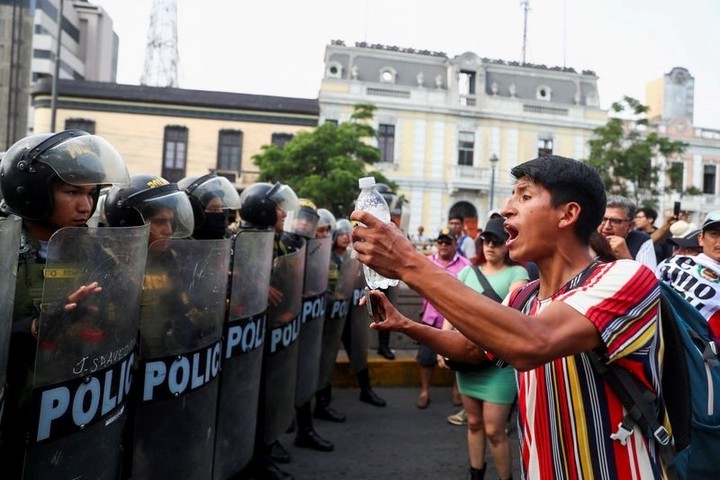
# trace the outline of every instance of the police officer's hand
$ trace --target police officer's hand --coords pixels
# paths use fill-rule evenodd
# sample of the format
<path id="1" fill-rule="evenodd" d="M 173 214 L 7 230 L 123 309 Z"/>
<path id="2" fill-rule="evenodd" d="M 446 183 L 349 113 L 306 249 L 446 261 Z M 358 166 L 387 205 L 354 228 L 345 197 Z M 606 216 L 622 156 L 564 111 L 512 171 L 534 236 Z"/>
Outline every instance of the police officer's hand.
<path id="1" fill-rule="evenodd" d="M 269 301 L 272 306 L 276 306 L 278 305 L 282 302 L 283 298 L 283 293 L 278 289 L 270 285 L 269 290 Z"/>
<path id="2" fill-rule="evenodd" d="M 364 224 L 366 227 L 358 226 L 353 230 L 353 247 L 357 253 L 356 259 L 367 265 L 377 272 L 389 278 L 402 279 L 402 269 L 409 255 L 422 256 L 403 232 L 391 223 L 387 224 L 369 213 L 361 211 L 354 211 L 351 215 L 351 219 Z"/>
<path id="3" fill-rule="evenodd" d="M 102 287 L 97 282 L 93 282 L 87 285 L 84 285 L 68 296 L 68 303 L 65 304 L 64 311 L 67 313 L 71 312 L 77 308 L 80 302 L 100 293 L 102 291 Z M 97 307 L 91 305 L 87 305 L 86 308 L 89 313 L 97 313 Z"/>

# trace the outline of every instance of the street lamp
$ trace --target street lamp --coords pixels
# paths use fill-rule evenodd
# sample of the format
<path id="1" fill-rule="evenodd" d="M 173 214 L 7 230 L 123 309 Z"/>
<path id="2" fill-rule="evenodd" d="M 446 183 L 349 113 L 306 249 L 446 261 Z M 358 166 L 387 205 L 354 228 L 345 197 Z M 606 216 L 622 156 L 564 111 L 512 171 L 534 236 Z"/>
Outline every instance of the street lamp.
<path id="1" fill-rule="evenodd" d="M 495 169 L 499 159 L 495 153 L 493 153 L 489 160 L 491 165 L 491 177 L 490 190 L 489 207 L 490 211 L 494 209 L 494 198 L 495 176 Z"/>

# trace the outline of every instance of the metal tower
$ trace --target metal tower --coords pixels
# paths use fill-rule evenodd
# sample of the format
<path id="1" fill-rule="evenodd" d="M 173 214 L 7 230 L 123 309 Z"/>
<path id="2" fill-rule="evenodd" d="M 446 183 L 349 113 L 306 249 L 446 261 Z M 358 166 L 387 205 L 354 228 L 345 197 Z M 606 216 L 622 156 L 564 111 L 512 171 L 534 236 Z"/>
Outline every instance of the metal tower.
<path id="1" fill-rule="evenodd" d="M 524 14 L 523 39 L 522 54 L 522 64 L 526 64 L 527 33 L 527 27 L 529 10 L 530 10 L 529 4 L 529 0 L 521 0 L 520 5 L 523 10 Z"/>
<path id="2" fill-rule="evenodd" d="M 148 32 L 143 74 L 140 80 L 141 85 L 164 87 L 178 87 L 178 75 L 179 61 L 177 31 L 177 5 L 176 0 L 153 0 L 153 4 Z"/>

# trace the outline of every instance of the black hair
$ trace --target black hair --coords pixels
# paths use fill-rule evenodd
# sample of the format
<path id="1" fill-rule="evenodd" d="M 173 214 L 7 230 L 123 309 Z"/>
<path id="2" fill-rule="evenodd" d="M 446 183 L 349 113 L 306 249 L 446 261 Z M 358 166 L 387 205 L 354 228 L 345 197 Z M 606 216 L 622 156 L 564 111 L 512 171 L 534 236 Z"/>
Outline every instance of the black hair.
<path id="1" fill-rule="evenodd" d="M 653 208 L 649 207 L 645 206 L 647 207 L 641 207 L 636 210 L 636 214 L 639 213 L 643 213 L 646 218 L 653 221 L 657 219 L 658 215 L 658 212 Z"/>
<path id="2" fill-rule="evenodd" d="M 456 213 L 458 214 L 452 214 L 450 215 L 448 220 L 457 219 L 458 219 L 462 222 L 464 222 L 464 218 L 462 214 Z"/>
<path id="3" fill-rule="evenodd" d="M 515 179 L 526 178 L 548 190 L 550 194 L 553 208 L 571 202 L 580 204 L 581 210 L 578 220 L 575 225 L 575 233 L 584 243 L 588 243 L 592 232 L 596 230 L 601 221 L 606 209 L 606 195 L 603 183 L 597 171 L 584 163 L 573 159 L 554 155 L 547 155 L 530 160 L 512 168 L 511 173 Z"/>

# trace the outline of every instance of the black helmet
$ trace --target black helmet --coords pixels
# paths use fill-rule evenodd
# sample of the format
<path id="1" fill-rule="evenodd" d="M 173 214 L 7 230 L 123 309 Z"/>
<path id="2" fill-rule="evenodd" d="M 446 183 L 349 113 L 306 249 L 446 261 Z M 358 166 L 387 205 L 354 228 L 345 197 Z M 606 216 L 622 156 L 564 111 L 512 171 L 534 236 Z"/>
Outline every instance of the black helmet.
<path id="1" fill-rule="evenodd" d="M 139 226 L 146 223 L 151 216 L 161 209 L 171 209 L 174 213 L 172 238 L 182 238 L 191 235 L 193 228 L 193 213 L 189 198 L 185 193 L 179 190 L 177 184 L 171 183 L 159 176 L 148 174 L 132 174 L 130 185 L 122 188 L 114 187 L 108 192 L 104 205 L 104 209 L 108 225 L 113 227 Z"/>
<path id="2" fill-rule="evenodd" d="M 129 183 L 129 176 L 125 164 L 117 151 L 104 138 L 79 130 L 69 130 L 54 134 L 40 134 L 27 137 L 17 142 L 4 154 L 0 163 L 0 188 L 10 210 L 23 218 L 37 221 L 47 219 L 52 213 L 54 205 L 50 182 L 57 179 L 74 186 L 93 185 L 125 185 Z M 97 204 L 98 187 L 94 195 L 93 212 Z"/>
<path id="3" fill-rule="evenodd" d="M 178 188 L 186 192 L 189 197 L 193 209 L 195 229 L 193 236 L 197 238 L 223 238 L 227 224 L 227 212 L 231 209 L 240 209 L 240 197 L 237 191 L 227 178 L 212 173 L 201 176 L 188 176 L 178 182 Z"/>
<path id="4" fill-rule="evenodd" d="M 299 204 L 300 208 L 296 211 L 288 213 L 285 219 L 284 230 L 299 235 L 309 238 L 315 238 L 318 224 L 320 218 L 315 204 L 311 200 L 305 199 L 300 199 Z"/>
<path id="5" fill-rule="evenodd" d="M 299 209 L 299 202 L 295 193 L 289 186 L 279 183 L 273 184 L 261 182 L 252 185 L 244 190 L 240 196 L 240 216 L 244 226 L 251 228 L 265 228 L 274 227 L 277 221 L 277 213 L 276 208 L 280 208 L 287 213 Z"/>

